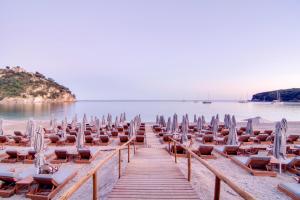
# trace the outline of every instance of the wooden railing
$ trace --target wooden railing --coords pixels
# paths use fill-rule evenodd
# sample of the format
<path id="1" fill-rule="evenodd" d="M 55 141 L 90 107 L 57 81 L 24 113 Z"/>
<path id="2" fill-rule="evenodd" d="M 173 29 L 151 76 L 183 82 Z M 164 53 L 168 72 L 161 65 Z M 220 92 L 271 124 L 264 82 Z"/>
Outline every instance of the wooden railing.
<path id="1" fill-rule="evenodd" d="M 182 147 L 186 151 L 187 155 L 188 162 L 187 163 L 188 167 L 186 168 L 188 169 L 187 176 L 188 181 L 191 181 L 191 158 L 193 157 L 197 160 L 202 164 L 215 175 L 215 183 L 214 196 L 214 200 L 219 200 L 220 198 L 221 180 L 225 183 L 232 189 L 240 196 L 244 199 L 249 200 L 254 200 L 255 198 L 247 192 L 242 189 L 226 177 L 206 161 L 200 157 L 188 148 L 172 138 L 170 138 L 169 145 L 169 151 L 171 151 L 171 143 L 173 143 L 175 163 L 177 163 L 177 156 L 176 145 L 178 145 Z"/>
<path id="2" fill-rule="evenodd" d="M 65 200 L 69 199 L 83 184 L 89 180 L 89 178 L 93 177 L 93 200 L 96 200 L 98 195 L 97 182 L 97 173 L 100 168 L 106 163 L 112 159 L 112 157 L 118 154 L 118 178 L 122 177 L 121 176 L 121 168 L 122 170 L 121 161 L 121 152 L 124 148 L 128 150 L 128 164 L 130 161 L 130 146 L 132 143 L 133 147 L 133 151 L 135 155 L 135 145 L 134 143 L 135 137 L 133 137 L 127 142 L 120 146 L 119 146 L 103 160 L 101 161 L 83 177 L 78 181 L 62 195 L 60 199 Z"/>

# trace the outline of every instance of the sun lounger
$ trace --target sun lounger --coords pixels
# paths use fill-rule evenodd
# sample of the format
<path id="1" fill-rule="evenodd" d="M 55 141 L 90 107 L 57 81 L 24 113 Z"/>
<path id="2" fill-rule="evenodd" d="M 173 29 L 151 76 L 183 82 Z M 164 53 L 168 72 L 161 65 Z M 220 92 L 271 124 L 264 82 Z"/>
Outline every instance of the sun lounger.
<path id="1" fill-rule="evenodd" d="M 194 150 L 192 151 L 200 157 L 206 159 L 215 159 L 216 157 L 216 156 L 212 154 L 212 152 L 214 148 L 214 146 L 208 145 L 200 145 L 197 150 Z"/>
<path id="2" fill-rule="evenodd" d="M 214 136 L 211 134 L 206 134 L 208 135 L 203 135 L 202 139 L 202 143 L 205 144 L 210 143 L 208 144 L 213 144 L 214 142 Z"/>
<path id="3" fill-rule="evenodd" d="M 64 163 L 68 162 L 68 157 L 67 150 L 62 150 L 63 149 L 59 150 L 55 150 L 54 152 L 56 157 L 50 162 L 53 164 L 57 164 Z"/>
<path id="4" fill-rule="evenodd" d="M 271 157 L 267 156 L 261 156 L 253 155 L 248 157 L 242 156 L 236 156 L 230 157 L 231 160 L 238 165 L 247 171 L 251 174 L 255 176 L 267 176 L 276 177 L 276 172 L 272 171 L 270 165 Z"/>
<path id="5" fill-rule="evenodd" d="M 176 145 L 176 153 L 178 157 L 185 157 L 186 155 L 186 151 L 185 150 L 182 146 L 178 145 Z M 174 145 L 169 146 L 171 147 L 170 151 L 171 155 L 174 155 Z"/>
<path id="6" fill-rule="evenodd" d="M 76 140 L 76 137 L 73 135 L 67 135 L 66 137 L 65 144 L 71 145 L 75 144 Z"/>
<path id="7" fill-rule="evenodd" d="M 72 179 L 73 179 L 77 172 L 77 171 L 73 170 L 69 168 L 64 168 L 59 170 L 53 174 L 42 174 L 34 175 L 33 178 L 33 184 L 30 189 L 30 193 L 27 193 L 26 197 L 35 200 L 46 200 L 53 199 L 54 196 Z"/>
<path id="8" fill-rule="evenodd" d="M 300 200 L 300 184 L 298 183 L 283 183 L 278 185 L 278 190 L 284 193 L 292 199 L 295 200 Z"/>
<path id="9" fill-rule="evenodd" d="M 0 185 L 0 197 L 9 197 L 16 193 L 16 183 L 19 181 L 31 176 L 35 173 L 36 169 L 32 166 L 32 167 L 27 168 L 21 172 L 18 173 L 9 171 L 7 170 L 0 170 L 0 181 L 3 183 L 1 184 Z"/>
<path id="10" fill-rule="evenodd" d="M 122 144 L 128 142 L 129 140 L 128 136 L 124 135 L 120 135 L 122 136 L 119 136 L 120 144 Z"/>
<path id="11" fill-rule="evenodd" d="M 239 151 L 239 145 L 224 145 L 226 146 L 216 147 L 215 146 L 215 151 L 222 155 L 222 156 L 227 157 L 235 155 L 238 155 Z"/>
<path id="12" fill-rule="evenodd" d="M 22 146 L 27 146 L 29 144 L 29 140 L 26 138 L 19 136 L 14 136 L 13 139 L 14 140 L 14 144 Z"/>
<path id="13" fill-rule="evenodd" d="M 252 140 L 251 142 L 250 139 L 250 135 L 241 135 L 240 137 L 239 135 L 238 141 L 242 144 L 246 145 L 249 144 L 253 144 Z"/>
<path id="14" fill-rule="evenodd" d="M 257 135 L 255 140 L 254 141 L 259 143 L 262 144 L 270 144 L 270 141 L 267 141 L 267 139 L 269 136 L 269 134 L 261 134 Z"/>
<path id="15" fill-rule="evenodd" d="M 144 144 L 145 140 L 145 136 L 141 135 L 137 135 L 135 139 L 135 144 Z"/>
<path id="16" fill-rule="evenodd" d="M 296 156 L 298 157 L 293 157 L 285 159 L 286 160 L 281 160 L 282 168 L 285 170 L 287 170 L 292 173 L 296 174 L 300 174 L 300 156 Z"/>
<path id="17" fill-rule="evenodd" d="M 21 137 L 25 137 L 26 136 L 19 131 L 14 131 L 14 135 L 17 136 Z"/>
<path id="18" fill-rule="evenodd" d="M 289 135 L 287 139 L 287 143 L 291 143 L 292 144 L 298 140 L 300 136 L 298 135 Z"/>
<path id="19" fill-rule="evenodd" d="M 19 154 L 17 150 L 6 150 L 6 156 L 7 154 L 6 158 L 5 158 L 2 160 L 0 161 L 3 163 L 15 163 L 19 160 L 18 159 Z"/>
<path id="20" fill-rule="evenodd" d="M 100 152 L 100 149 L 92 148 L 90 149 L 79 149 L 78 152 L 78 158 L 74 160 L 74 162 L 79 163 L 91 163 L 96 157 Z"/>
<path id="21" fill-rule="evenodd" d="M 55 135 L 51 135 L 49 136 L 50 142 L 50 146 L 52 144 L 56 145 L 59 144 L 60 138 L 59 136 Z"/>

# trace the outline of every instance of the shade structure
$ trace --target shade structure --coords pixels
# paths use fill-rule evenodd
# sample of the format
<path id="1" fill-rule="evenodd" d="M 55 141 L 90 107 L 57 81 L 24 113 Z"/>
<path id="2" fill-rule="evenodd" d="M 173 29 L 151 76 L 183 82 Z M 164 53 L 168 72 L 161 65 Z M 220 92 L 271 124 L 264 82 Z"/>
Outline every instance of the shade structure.
<path id="1" fill-rule="evenodd" d="M 237 125 L 235 116 L 233 114 L 231 122 L 236 128 Z"/>
<path id="2" fill-rule="evenodd" d="M 4 120 L 0 119 L 0 135 L 4 135 L 3 128 L 3 121 Z"/>
<path id="3" fill-rule="evenodd" d="M 215 116 L 213 116 L 210 122 L 210 124 L 212 127 L 215 122 Z"/>
<path id="4" fill-rule="evenodd" d="M 171 117 L 169 117 L 167 123 L 166 131 L 169 133 L 171 132 Z"/>
<path id="5" fill-rule="evenodd" d="M 224 124 L 225 128 L 229 129 L 230 127 L 231 122 L 231 118 L 229 114 L 225 114 L 224 119 Z"/>
<path id="6" fill-rule="evenodd" d="M 77 150 L 83 148 L 84 146 L 84 137 L 85 123 L 82 123 L 80 127 L 80 130 L 77 135 L 76 142 L 76 146 Z"/>
<path id="7" fill-rule="evenodd" d="M 199 132 L 202 130 L 203 126 L 201 117 L 198 117 L 197 124 L 197 128 Z"/>
<path id="8" fill-rule="evenodd" d="M 280 123 L 281 123 L 281 145 L 280 152 L 285 158 L 286 154 L 286 144 L 287 138 L 288 124 L 286 119 L 284 118 L 283 118 Z"/>
<path id="9" fill-rule="evenodd" d="M 127 121 L 126 120 L 126 113 L 124 111 L 123 116 L 123 122 Z"/>
<path id="10" fill-rule="evenodd" d="M 220 123 L 219 114 L 217 114 L 216 117 L 217 123 L 219 124 Z"/>
<path id="11" fill-rule="evenodd" d="M 178 117 L 176 113 L 173 115 L 172 128 L 171 130 L 173 134 L 174 133 L 178 130 Z"/>
<path id="12" fill-rule="evenodd" d="M 236 125 L 233 123 L 232 122 L 229 129 L 229 133 L 227 143 L 229 145 L 237 145 L 238 143 L 238 138 L 237 134 Z"/>
<path id="13" fill-rule="evenodd" d="M 165 119 L 163 115 L 161 115 L 159 119 L 159 123 L 162 127 L 166 127 L 166 123 Z"/>
<path id="14" fill-rule="evenodd" d="M 96 118 L 96 123 L 95 124 L 97 133 L 96 131 L 96 133 L 99 134 L 100 126 L 100 119 L 98 118 Z"/>
<path id="15" fill-rule="evenodd" d="M 250 135 L 253 135 L 253 123 L 252 119 L 249 119 L 247 123 L 246 129 L 246 133 Z"/>
<path id="16" fill-rule="evenodd" d="M 33 146 L 36 153 L 35 160 L 34 164 L 37 169 L 37 173 L 39 173 L 41 172 L 41 168 L 46 162 L 46 161 L 44 153 L 44 147 L 45 149 L 44 142 L 44 135 L 43 128 L 40 126 L 39 126 L 35 134 L 34 144 Z"/>

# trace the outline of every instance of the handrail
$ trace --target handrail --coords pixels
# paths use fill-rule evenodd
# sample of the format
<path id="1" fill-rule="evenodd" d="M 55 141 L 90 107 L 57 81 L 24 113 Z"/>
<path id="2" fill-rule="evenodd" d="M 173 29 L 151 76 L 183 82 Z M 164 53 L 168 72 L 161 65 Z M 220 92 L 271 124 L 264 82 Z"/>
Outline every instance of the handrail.
<path id="1" fill-rule="evenodd" d="M 134 137 L 133 136 L 130 140 L 118 147 L 103 160 L 101 161 L 83 177 L 79 180 L 63 194 L 60 198 L 62 200 L 66 200 L 70 198 L 83 184 L 93 176 L 93 198 L 94 200 L 97 199 L 97 171 L 115 155 L 118 153 L 119 153 L 119 179 L 121 175 L 121 164 L 120 160 L 121 156 L 121 150 L 125 149 L 124 147 L 128 146 L 128 150 L 129 150 L 131 142 L 136 138 Z M 134 154 L 135 152 L 135 146 L 134 142 L 133 142 L 134 148 Z M 128 162 L 130 161 L 130 155 L 127 156 L 129 157 Z M 128 154 L 131 152 L 129 151 L 128 151 Z"/>
<path id="2" fill-rule="evenodd" d="M 191 160 L 190 162 L 191 156 L 192 156 L 202 164 L 208 169 L 216 176 L 215 185 L 215 195 L 214 199 L 220 199 L 220 182 L 221 180 L 225 183 L 243 198 L 247 200 L 253 200 L 255 199 L 252 195 L 247 192 L 243 190 L 238 186 L 226 177 L 220 172 L 211 165 L 206 161 L 200 157 L 188 148 L 172 138 L 169 137 L 170 140 L 169 143 L 170 146 L 170 141 L 173 141 L 174 143 L 174 150 L 175 162 L 177 162 L 176 147 L 176 143 L 188 152 L 188 156 L 187 157 L 189 161 L 188 162 L 188 179 L 190 182 L 191 170 Z"/>

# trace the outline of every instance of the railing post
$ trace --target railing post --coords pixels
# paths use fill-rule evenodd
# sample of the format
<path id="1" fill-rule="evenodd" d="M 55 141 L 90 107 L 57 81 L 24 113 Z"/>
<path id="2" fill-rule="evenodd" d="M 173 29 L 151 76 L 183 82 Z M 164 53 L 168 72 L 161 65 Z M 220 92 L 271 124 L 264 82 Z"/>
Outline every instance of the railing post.
<path id="1" fill-rule="evenodd" d="M 130 143 L 128 143 L 128 164 L 130 161 Z"/>
<path id="2" fill-rule="evenodd" d="M 169 150 L 168 148 L 169 151 L 170 156 L 171 154 L 171 141 L 169 139 L 168 144 Z"/>
<path id="3" fill-rule="evenodd" d="M 175 163 L 177 163 L 177 153 L 176 142 L 174 140 L 174 151 Z"/>
<path id="4" fill-rule="evenodd" d="M 191 156 L 190 152 L 187 152 L 187 156 L 188 166 L 188 181 L 191 181 Z"/>
<path id="5" fill-rule="evenodd" d="M 219 200 L 220 198 L 220 190 L 221 182 L 219 178 L 219 177 L 216 176 L 215 181 L 215 189 L 214 196 L 214 200 Z"/>
<path id="6" fill-rule="evenodd" d="M 121 176 L 121 149 L 119 149 L 119 171 L 118 169 L 119 173 L 118 176 L 119 174 L 119 180 Z"/>
<path id="7" fill-rule="evenodd" d="M 95 171 L 95 173 L 93 175 L 93 200 L 97 200 L 98 199 L 97 196 L 97 171 Z"/>

